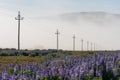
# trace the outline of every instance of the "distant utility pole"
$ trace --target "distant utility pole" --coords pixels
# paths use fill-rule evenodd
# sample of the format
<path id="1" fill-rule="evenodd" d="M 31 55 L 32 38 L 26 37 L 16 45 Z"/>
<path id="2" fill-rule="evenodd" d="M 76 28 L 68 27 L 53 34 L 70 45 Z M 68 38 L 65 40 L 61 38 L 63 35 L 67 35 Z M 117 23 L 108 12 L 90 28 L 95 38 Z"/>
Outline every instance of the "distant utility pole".
<path id="1" fill-rule="evenodd" d="M 83 42 L 84 40 L 82 38 L 81 43 L 81 51 L 83 51 Z"/>
<path id="2" fill-rule="evenodd" d="M 57 52 L 59 49 L 59 34 L 60 34 L 58 30 L 58 28 L 56 33 L 55 33 L 57 36 Z"/>
<path id="3" fill-rule="evenodd" d="M 87 51 L 89 51 L 89 41 L 87 41 Z"/>
<path id="4" fill-rule="evenodd" d="M 94 52 L 96 49 L 96 44 L 94 42 Z"/>
<path id="5" fill-rule="evenodd" d="M 92 50 L 92 46 L 93 44 L 91 42 L 91 52 Z"/>
<path id="6" fill-rule="evenodd" d="M 76 38 L 74 34 L 73 36 L 73 51 L 75 51 L 75 38 Z"/>
<path id="7" fill-rule="evenodd" d="M 18 16 L 14 18 L 16 19 L 14 20 L 18 20 L 18 52 L 20 49 L 20 21 L 24 19 L 23 18 L 22 16 L 21 18 L 20 11 L 18 11 Z"/>

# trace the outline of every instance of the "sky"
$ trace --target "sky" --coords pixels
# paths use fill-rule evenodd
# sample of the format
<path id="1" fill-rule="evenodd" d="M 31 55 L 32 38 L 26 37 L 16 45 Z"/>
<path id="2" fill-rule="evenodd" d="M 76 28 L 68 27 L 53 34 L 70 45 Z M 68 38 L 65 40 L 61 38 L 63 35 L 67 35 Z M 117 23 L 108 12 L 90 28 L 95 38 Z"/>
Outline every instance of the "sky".
<path id="1" fill-rule="evenodd" d="M 21 11 L 21 16 L 25 18 L 21 22 L 21 49 L 56 49 L 56 37 L 55 33 L 57 29 L 60 31 L 59 40 L 59 48 L 62 49 L 68 50 L 72 50 L 72 38 L 75 33 L 76 36 L 76 50 L 80 50 L 81 48 L 81 39 L 84 39 L 84 49 L 86 49 L 86 41 L 88 41 L 96 44 L 97 49 L 106 49 L 111 50 L 111 49 L 115 50 L 120 48 L 120 44 L 119 43 L 120 39 L 118 35 L 119 33 L 119 28 L 120 24 L 119 23 L 118 18 L 109 16 L 111 14 L 120 14 L 120 0 L 0 0 L 0 23 L 1 21 L 0 28 L 0 47 L 3 48 L 17 48 L 17 22 L 14 17 L 17 17 L 18 11 Z M 82 12 L 105 12 L 109 15 L 104 16 L 105 18 L 104 23 L 101 25 L 96 22 L 88 20 L 81 19 L 73 20 L 77 18 L 74 18 L 75 13 L 79 13 Z M 60 16 L 62 15 L 66 15 L 65 19 L 62 19 L 64 18 Z M 68 14 L 71 14 L 73 17 L 67 17 Z M 111 20 L 111 24 L 110 25 L 108 21 L 109 19 Z M 101 20 L 99 16 L 97 21 Z M 79 14 L 81 15 L 77 15 L 78 17 L 83 15 Z"/>
<path id="2" fill-rule="evenodd" d="M 22 11 L 27 14 L 29 12 L 31 13 L 29 14 L 33 13 L 32 16 L 33 14 L 36 15 L 41 14 L 41 15 L 45 14 L 43 15 L 48 15 L 47 13 L 48 11 L 50 15 L 51 13 L 51 15 L 57 13 L 57 14 L 61 13 L 65 12 L 63 13 L 70 12 L 78 12 L 93 11 L 105 11 L 113 13 L 120 13 L 120 9 L 119 11 L 120 7 L 119 5 L 120 1 L 118 0 L 0 0 L 0 4 L 1 10 L 2 8 L 4 12 L 6 10 L 10 12 L 15 12 L 19 10 Z"/>

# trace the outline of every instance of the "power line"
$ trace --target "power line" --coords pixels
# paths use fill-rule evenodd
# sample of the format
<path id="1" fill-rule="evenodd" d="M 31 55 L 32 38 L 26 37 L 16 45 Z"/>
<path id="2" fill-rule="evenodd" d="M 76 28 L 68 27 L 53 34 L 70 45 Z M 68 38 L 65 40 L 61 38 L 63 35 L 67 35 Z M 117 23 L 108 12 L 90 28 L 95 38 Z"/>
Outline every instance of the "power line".
<path id="1" fill-rule="evenodd" d="M 20 21 L 24 19 L 23 18 L 22 16 L 21 18 L 20 11 L 18 11 L 18 16 L 14 18 L 16 19 L 14 20 L 18 20 L 18 52 L 20 49 Z"/>

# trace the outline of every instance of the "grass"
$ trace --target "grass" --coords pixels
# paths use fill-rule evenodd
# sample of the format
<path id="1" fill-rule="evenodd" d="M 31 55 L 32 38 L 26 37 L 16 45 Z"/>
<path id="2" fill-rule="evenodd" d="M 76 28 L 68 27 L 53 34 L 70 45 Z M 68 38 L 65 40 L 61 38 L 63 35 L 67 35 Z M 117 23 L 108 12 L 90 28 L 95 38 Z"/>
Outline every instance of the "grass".
<path id="1" fill-rule="evenodd" d="M 14 63 L 12 64 L 16 63 L 21 64 L 25 64 L 29 62 L 40 62 L 40 57 L 38 56 L 34 57 L 26 56 L 0 56 L 0 69 L 1 69 L 7 65 L 8 64 Z"/>
<path id="2" fill-rule="evenodd" d="M 79 55 L 89 53 L 94 53 L 94 51 L 69 51 L 74 55 Z"/>

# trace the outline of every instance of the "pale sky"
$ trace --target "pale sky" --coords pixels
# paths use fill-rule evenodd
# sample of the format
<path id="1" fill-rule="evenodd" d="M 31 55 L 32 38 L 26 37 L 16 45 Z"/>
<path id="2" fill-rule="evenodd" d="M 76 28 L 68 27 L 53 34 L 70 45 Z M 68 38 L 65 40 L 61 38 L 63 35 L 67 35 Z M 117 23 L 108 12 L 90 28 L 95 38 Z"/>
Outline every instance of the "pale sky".
<path id="1" fill-rule="evenodd" d="M 99 49 L 119 49 L 120 47 L 120 39 L 119 35 L 120 25 L 119 18 L 114 16 L 111 16 L 111 14 L 120 14 L 120 0 L 0 0 L 0 47 L 3 48 L 17 48 L 17 22 L 15 19 L 17 16 L 18 11 L 21 11 L 21 16 L 25 17 L 24 18 L 24 19 L 21 23 L 21 48 L 23 49 L 27 48 L 28 49 L 36 49 L 34 48 L 43 49 L 55 49 L 56 47 L 56 37 L 55 33 L 57 29 L 58 29 L 60 33 L 59 40 L 59 48 L 62 49 L 68 50 L 72 50 L 72 38 L 74 33 L 76 36 L 76 50 L 80 50 L 81 48 L 81 41 L 82 37 L 85 40 L 84 45 L 84 49 L 86 49 L 86 41 L 88 41 L 96 44 Z M 87 20 L 79 16 L 83 16 L 80 14 L 75 16 L 77 16 L 78 17 L 72 16 L 76 14 L 75 13 L 79 13 L 82 12 L 107 12 L 107 15 L 101 17 L 104 17 L 102 20 L 100 16 L 96 18 L 99 18 L 92 21 L 89 19 Z M 87 17 L 91 17 L 91 14 L 90 16 Z M 70 16 L 67 15 L 70 14 Z M 64 14 L 65 18 L 63 16 Z M 102 21 L 102 23 L 98 23 L 101 22 Z"/>

